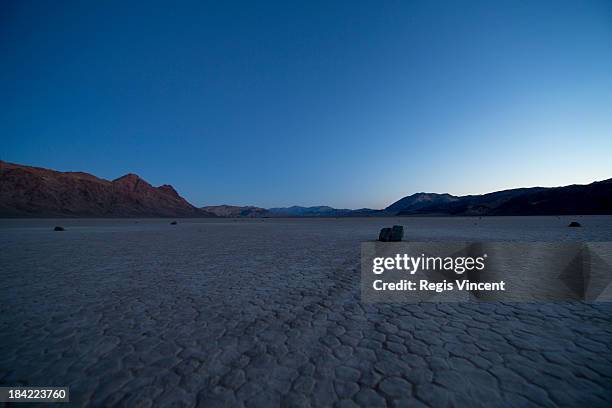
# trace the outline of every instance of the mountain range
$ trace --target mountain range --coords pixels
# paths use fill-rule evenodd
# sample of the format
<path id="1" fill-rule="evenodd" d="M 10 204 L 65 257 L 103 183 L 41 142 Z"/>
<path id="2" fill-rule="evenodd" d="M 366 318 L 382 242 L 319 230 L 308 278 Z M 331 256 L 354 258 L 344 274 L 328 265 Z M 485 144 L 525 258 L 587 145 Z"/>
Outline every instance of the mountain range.
<path id="1" fill-rule="evenodd" d="M 0 161 L 0 216 L 7 217 L 158 217 L 211 217 L 215 215 L 195 207 L 180 196 L 172 186 L 166 185 L 155 187 L 134 174 L 128 174 L 111 181 L 81 172 L 62 172 L 41 168 L 21 165 Z"/>
<path id="2" fill-rule="evenodd" d="M 304 207 L 298 206 L 270 208 L 224 205 L 197 208 L 180 196 L 172 186 L 166 184 L 156 188 L 135 174 L 128 174 L 111 181 L 81 172 L 62 172 L 0 161 L 0 217 L 248 217 L 362 217 L 385 216 L 479 216 L 612 214 L 612 179 L 581 185 L 548 188 L 540 187 L 511 189 L 480 195 L 454 196 L 449 194 L 429 193 L 421 192 L 404 197 L 381 210 L 369 209 L 338 209 L 327 206 Z"/>
<path id="3" fill-rule="evenodd" d="M 612 214 L 612 179 L 587 184 L 548 188 L 540 187 L 511 189 L 481 195 L 453 196 L 447 194 L 419 193 L 402 199 L 386 208 L 384 212 L 401 216 L 432 215 L 465 216 L 501 216 L 524 215 L 576 215 L 599 214 Z"/>
<path id="4" fill-rule="evenodd" d="M 382 210 L 364 209 L 355 210 L 345 209 L 336 209 L 328 206 L 271 208 L 267 210 L 262 208 L 257 208 L 257 216 L 250 212 L 250 216 L 277 217 L 312 217 L 389 216 L 499 216 L 522 215 L 559 215 L 612 214 L 612 179 L 584 185 L 575 185 L 549 188 L 539 187 L 511 189 L 480 195 L 454 196 L 449 194 L 429 193 L 421 192 L 404 197 Z M 226 216 L 209 207 L 203 207 L 219 216 Z M 257 207 L 233 207 L 240 209 L 251 209 Z M 231 216 L 244 216 L 238 212 Z"/>
<path id="5" fill-rule="evenodd" d="M 222 205 L 218 205 L 216 206 L 212 206 L 202 207 L 202 210 L 206 211 L 215 215 L 219 217 L 228 217 L 232 218 L 241 217 L 252 218 L 268 216 L 268 210 L 263 208 L 252 206 L 244 206 Z"/>

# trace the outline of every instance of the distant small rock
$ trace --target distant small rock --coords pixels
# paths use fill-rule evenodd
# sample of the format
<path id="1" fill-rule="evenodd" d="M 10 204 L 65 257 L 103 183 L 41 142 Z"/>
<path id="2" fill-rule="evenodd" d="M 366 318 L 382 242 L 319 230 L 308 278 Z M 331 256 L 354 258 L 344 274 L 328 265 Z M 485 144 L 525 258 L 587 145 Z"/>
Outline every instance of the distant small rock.
<path id="1" fill-rule="evenodd" d="M 172 225 L 177 225 L 177 221 L 173 221 L 169 224 Z"/>
<path id="2" fill-rule="evenodd" d="M 573 221 L 567 226 L 570 227 L 581 227 L 581 224 L 579 222 Z"/>
<path id="3" fill-rule="evenodd" d="M 60 226 L 55 226 L 54 229 L 54 231 L 65 231 L 65 228 Z"/>
<path id="4" fill-rule="evenodd" d="M 403 226 L 395 225 L 391 228 L 382 228 L 379 234 L 379 241 L 386 242 L 398 242 L 402 241 L 403 237 Z"/>

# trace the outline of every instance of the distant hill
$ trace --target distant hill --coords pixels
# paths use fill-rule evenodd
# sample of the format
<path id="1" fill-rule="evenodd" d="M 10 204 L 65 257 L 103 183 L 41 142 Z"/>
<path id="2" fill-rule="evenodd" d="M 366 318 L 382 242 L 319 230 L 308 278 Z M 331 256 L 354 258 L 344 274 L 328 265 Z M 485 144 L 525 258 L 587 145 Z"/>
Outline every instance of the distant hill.
<path id="1" fill-rule="evenodd" d="M 321 217 L 337 216 L 341 214 L 344 215 L 352 210 L 346 209 L 337 209 L 327 206 L 315 206 L 311 207 L 291 206 L 292 207 L 271 208 L 268 210 L 271 216 L 282 217 Z"/>
<path id="2" fill-rule="evenodd" d="M 512 189 L 480 195 L 473 195 L 458 197 L 446 200 L 433 200 L 429 205 L 413 205 L 409 200 L 403 201 L 413 196 L 406 197 L 386 208 L 385 212 L 391 215 L 441 215 L 464 216 L 511 215 L 561 215 L 612 214 L 612 179 L 585 185 L 573 185 L 562 187 L 546 188 L 540 187 Z M 409 204 L 404 206 L 402 202 Z"/>
<path id="3" fill-rule="evenodd" d="M 340 217 L 363 216 L 371 216 L 375 214 L 380 214 L 381 210 L 374 210 L 366 208 L 354 210 L 348 209 L 338 209 L 327 206 L 315 206 L 311 207 L 291 206 L 293 207 L 269 208 L 269 216 L 276 217 Z"/>
<path id="4" fill-rule="evenodd" d="M 421 192 L 403 198 L 395 202 L 386 208 L 384 211 L 394 213 L 392 212 L 409 211 L 418 211 L 424 208 L 441 205 L 446 205 L 460 199 L 449 194 L 425 193 Z"/>
<path id="5" fill-rule="evenodd" d="M 579 214 L 612 214 L 612 178 L 604 181 L 592 183 L 588 185 L 573 185 L 555 188 L 532 190 L 527 193 L 519 194 L 502 203 L 491 211 L 491 215 L 516 215 Z"/>
<path id="6" fill-rule="evenodd" d="M 214 215 L 193 206 L 180 196 L 172 186 L 168 185 L 154 187 L 135 174 L 127 174 L 112 181 L 102 179 L 87 173 L 77 172 L 62 172 L 41 168 L 21 165 L 0 161 L 0 216 L 7 217 L 170 217 L 209 217 Z"/>
<path id="7" fill-rule="evenodd" d="M 210 206 L 202 207 L 202 210 L 210 212 L 219 217 L 240 218 L 254 218 L 258 217 L 273 218 L 319 217 L 357 217 L 366 216 L 385 215 L 382 210 L 362 209 L 353 210 L 347 209 L 337 209 L 327 206 L 322 206 L 304 207 L 300 206 L 284 207 L 277 207 L 268 209 L 252 206 L 242 206 L 221 205 L 217 206 Z"/>
<path id="8" fill-rule="evenodd" d="M 210 206 L 202 207 L 201 209 L 208 212 L 212 213 L 219 217 L 249 217 L 247 218 L 269 216 L 269 211 L 263 208 L 252 206 L 241 206 L 221 205 L 216 206 Z"/>

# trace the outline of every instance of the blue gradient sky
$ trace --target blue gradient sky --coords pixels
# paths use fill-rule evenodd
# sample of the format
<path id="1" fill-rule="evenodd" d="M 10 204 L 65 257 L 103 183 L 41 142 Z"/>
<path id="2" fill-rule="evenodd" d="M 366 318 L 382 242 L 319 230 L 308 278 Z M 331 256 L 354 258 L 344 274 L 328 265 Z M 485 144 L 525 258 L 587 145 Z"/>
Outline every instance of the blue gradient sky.
<path id="1" fill-rule="evenodd" d="M 612 1 L 415 1 L 193 2 L 143 3 L 2 1 L 0 5 L 0 159 L 62 170 L 82 170 L 110 179 L 132 171 L 156 185 L 169 183 L 195 205 L 240 204 L 271 206 L 324 204 L 339 207 L 383 207 L 403 196 L 420 191 L 468 194 L 521 186 L 579 184 L 612 177 Z"/>

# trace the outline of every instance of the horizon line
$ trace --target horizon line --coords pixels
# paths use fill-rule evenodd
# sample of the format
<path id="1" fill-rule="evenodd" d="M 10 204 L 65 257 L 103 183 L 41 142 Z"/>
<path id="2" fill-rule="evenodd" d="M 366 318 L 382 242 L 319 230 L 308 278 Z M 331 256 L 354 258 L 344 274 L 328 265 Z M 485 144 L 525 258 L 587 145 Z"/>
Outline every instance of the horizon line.
<path id="1" fill-rule="evenodd" d="M 216 204 L 194 205 L 179 191 L 179 195 L 189 202 L 192 205 L 197 208 L 221 206 L 246 207 L 253 207 L 265 209 L 299 207 L 303 208 L 322 207 L 327 207 L 335 209 L 344 209 L 353 211 L 365 209 L 374 210 L 382 210 L 396 202 L 404 198 L 419 194 L 427 194 L 448 195 L 459 198 L 471 196 L 479 196 L 494 193 L 520 189 L 545 188 L 555 188 L 572 186 L 577 185 L 589 185 L 594 183 L 612 180 L 612 177 L 580 183 L 552 185 L 553 186 L 538 185 L 515 187 L 507 187 L 491 191 L 475 193 L 461 194 L 457 194 L 448 192 L 420 191 L 404 195 L 389 204 L 383 208 L 361 207 L 351 208 L 341 206 L 337 207 L 328 204 L 306 205 L 293 204 L 284 206 L 280 205 L 270 206 L 262 206 L 254 204 Z M 5 160 L 0 158 L 0 163 L 6 163 L 19 166 L 29 167 L 62 173 L 84 173 L 105 181 L 112 182 L 128 175 L 135 175 L 148 183 L 147 179 L 142 177 L 138 172 L 130 171 L 112 179 L 108 179 L 87 171 L 81 170 L 61 170 L 29 164 L 23 164 Z M 169 185 L 174 188 L 173 182 L 166 182 L 154 187 L 158 188 L 165 185 Z"/>

